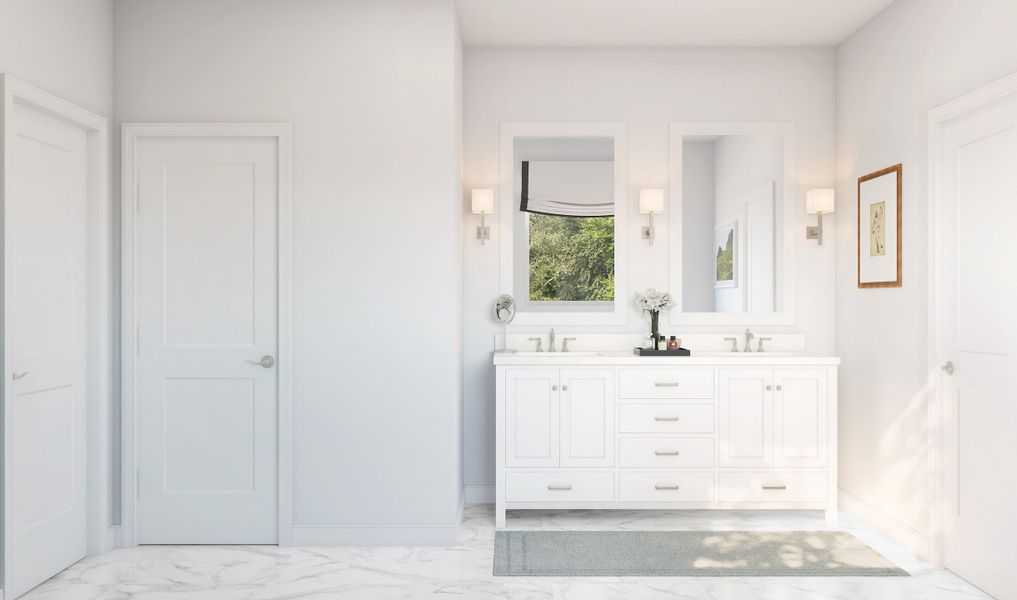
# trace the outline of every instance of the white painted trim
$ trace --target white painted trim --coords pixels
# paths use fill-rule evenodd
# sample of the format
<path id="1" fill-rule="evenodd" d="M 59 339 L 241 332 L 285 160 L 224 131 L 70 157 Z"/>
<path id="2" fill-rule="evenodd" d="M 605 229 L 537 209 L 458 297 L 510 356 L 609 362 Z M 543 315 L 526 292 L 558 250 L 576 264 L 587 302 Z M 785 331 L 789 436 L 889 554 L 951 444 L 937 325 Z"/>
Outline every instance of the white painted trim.
<path id="1" fill-rule="evenodd" d="M 464 496 L 460 494 L 456 515 L 451 523 L 430 525 L 400 524 L 359 524 L 309 525 L 297 524 L 292 526 L 292 546 L 445 546 L 454 544 L 457 540 L 465 506 Z"/>
<path id="2" fill-rule="evenodd" d="M 781 285 L 777 286 L 781 311 L 770 313 L 682 313 L 682 298 L 680 293 L 673 294 L 676 305 L 669 313 L 669 324 L 673 326 L 743 326 L 794 325 L 796 321 L 797 281 L 797 255 L 800 214 L 804 212 L 804 200 L 800 200 L 797 164 L 797 128 L 794 122 L 670 122 L 669 129 L 668 276 L 670 291 L 681 290 L 683 283 L 683 230 L 682 141 L 685 136 L 710 135 L 770 135 L 783 137 L 784 169 L 783 194 L 780 227 L 775 239 L 782 240 L 781 261 L 776 270 Z"/>
<path id="3" fill-rule="evenodd" d="M 932 394 L 928 408 L 928 467 L 930 487 L 929 561 L 941 566 L 943 553 L 943 527 L 942 523 L 943 497 L 942 458 L 944 454 L 944 439 L 942 433 L 950 424 L 944 423 L 944 402 L 940 366 L 949 358 L 943 345 L 943 333 L 941 327 L 943 321 L 941 297 L 944 291 L 943 252 L 940 247 L 943 218 L 942 173 L 943 129 L 948 121 L 980 108 L 1005 96 L 1017 93 L 1017 72 L 934 109 L 928 114 L 928 249 L 928 340 L 927 371 Z"/>
<path id="4" fill-rule="evenodd" d="M 498 206 L 498 227 L 500 262 L 499 293 L 513 294 L 514 280 L 513 234 L 515 209 L 513 147 L 514 138 L 522 136 L 547 137 L 611 137 L 614 141 L 615 231 L 615 297 L 613 310 L 609 312 L 517 312 L 513 326 L 623 325 L 628 321 L 629 305 L 627 273 L 628 217 L 630 212 L 636 210 L 636 206 L 629 202 L 626 126 L 623 122 L 503 122 L 500 129 L 500 176 Z"/>
<path id="5" fill-rule="evenodd" d="M 465 485 L 465 504 L 472 505 L 494 504 L 496 492 L 495 485 Z"/>
<path id="6" fill-rule="evenodd" d="M 292 305 L 292 125 L 285 123 L 251 124 L 243 123 L 202 123 L 180 124 L 132 123 L 123 125 L 122 162 L 122 481 L 122 522 L 121 543 L 124 547 L 137 545 L 137 470 L 135 375 L 136 340 L 135 279 L 135 170 L 137 139 L 144 137 L 267 137 L 276 139 L 278 146 L 278 379 L 278 524 L 278 545 L 292 544 Z"/>
<path id="7" fill-rule="evenodd" d="M 840 488 L 839 497 L 841 509 L 862 519 L 923 560 L 928 558 L 930 548 L 929 539 L 926 535 L 885 512 L 872 504 Z"/>
<path id="8" fill-rule="evenodd" d="M 13 132 L 5 125 L 16 103 L 46 112 L 84 130 L 87 136 L 88 168 L 88 278 L 87 291 L 88 311 L 87 438 L 88 454 L 87 517 L 88 521 L 87 544 L 89 555 L 100 554 L 106 550 L 105 532 L 110 511 L 110 438 L 109 417 L 111 408 L 110 331 L 111 250 L 109 236 L 110 224 L 109 161 L 108 123 L 104 118 L 5 74 L 0 74 L 0 177 L 0 207 L 9 191 L 9 183 L 4 176 L 10 169 L 10 158 L 4 150 L 12 144 Z M 13 523 L 11 467 L 4 464 L 4 523 Z M 13 418 L 4 402 L 4 457 L 11 456 Z M 4 575 L 10 574 L 13 537 L 4 529 Z M 10 378 L 6 375 L 9 370 L 5 362 L 3 372 L 5 398 L 11 395 Z M 11 354 L 10 341 L 4 336 L 3 357 Z M 4 240 L 4 273 L 11 273 Z M 0 210 L 0 233 L 5 218 Z M 4 321 L 11 316 L 4 314 Z"/>

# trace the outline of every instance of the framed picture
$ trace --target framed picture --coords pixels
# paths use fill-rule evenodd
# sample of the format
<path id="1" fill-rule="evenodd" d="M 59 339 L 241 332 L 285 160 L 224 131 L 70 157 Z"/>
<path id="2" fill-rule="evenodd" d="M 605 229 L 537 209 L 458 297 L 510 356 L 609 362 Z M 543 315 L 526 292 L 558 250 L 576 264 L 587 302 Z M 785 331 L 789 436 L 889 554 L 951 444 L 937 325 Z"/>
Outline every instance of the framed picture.
<path id="1" fill-rule="evenodd" d="M 728 224 L 715 227 L 714 232 L 714 254 L 715 258 L 714 273 L 714 288 L 730 288 L 737 287 L 737 247 L 738 243 L 737 220 Z"/>
<path id="2" fill-rule="evenodd" d="M 902 287 L 902 164 L 893 166 L 858 178 L 858 288 L 877 288 Z"/>

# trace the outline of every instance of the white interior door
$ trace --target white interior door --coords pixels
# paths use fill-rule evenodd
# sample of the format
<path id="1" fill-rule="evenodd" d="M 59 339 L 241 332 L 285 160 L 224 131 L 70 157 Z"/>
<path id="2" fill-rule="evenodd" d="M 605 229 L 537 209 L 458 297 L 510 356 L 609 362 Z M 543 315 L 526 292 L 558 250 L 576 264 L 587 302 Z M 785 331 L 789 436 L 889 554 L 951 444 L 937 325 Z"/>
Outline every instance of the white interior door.
<path id="1" fill-rule="evenodd" d="M 1002 557 L 1017 556 L 1017 375 L 1017 322 L 1013 312 L 1017 302 L 1017 255 L 1014 251 L 1014 225 L 1017 221 L 1017 93 L 947 123 L 943 131 L 943 153 L 940 159 L 943 188 L 939 255 L 942 260 L 942 291 L 937 301 L 945 357 L 952 364 L 944 365 L 943 558 L 946 566 L 1001 600 L 1017 599 L 1017 570 L 1003 566 Z"/>
<path id="2" fill-rule="evenodd" d="M 279 193 L 277 140 L 269 137 L 139 137 L 136 148 L 135 287 L 137 324 L 136 393 L 138 468 L 137 542 L 141 543 L 277 543 L 277 394 L 278 262 L 277 233 Z"/>
<path id="3" fill-rule="evenodd" d="M 7 461 L 7 498 L 6 597 L 15 598 L 85 556 L 87 548 L 86 496 L 87 424 L 86 418 L 87 254 L 88 151 L 86 131 L 16 102 L 11 120 L 11 193 L 6 199 L 5 311 L 7 359 Z"/>

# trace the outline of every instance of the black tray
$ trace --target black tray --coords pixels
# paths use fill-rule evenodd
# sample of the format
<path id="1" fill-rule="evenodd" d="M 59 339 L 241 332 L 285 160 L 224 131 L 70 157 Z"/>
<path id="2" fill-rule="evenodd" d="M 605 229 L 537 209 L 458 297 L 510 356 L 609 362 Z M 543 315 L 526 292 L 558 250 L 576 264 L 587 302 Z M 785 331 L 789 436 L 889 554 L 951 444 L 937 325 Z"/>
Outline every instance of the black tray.
<path id="1" fill-rule="evenodd" d="M 636 347 L 634 350 L 634 354 L 641 356 L 691 356 L 690 349 L 680 348 L 673 350 L 659 350 Z"/>

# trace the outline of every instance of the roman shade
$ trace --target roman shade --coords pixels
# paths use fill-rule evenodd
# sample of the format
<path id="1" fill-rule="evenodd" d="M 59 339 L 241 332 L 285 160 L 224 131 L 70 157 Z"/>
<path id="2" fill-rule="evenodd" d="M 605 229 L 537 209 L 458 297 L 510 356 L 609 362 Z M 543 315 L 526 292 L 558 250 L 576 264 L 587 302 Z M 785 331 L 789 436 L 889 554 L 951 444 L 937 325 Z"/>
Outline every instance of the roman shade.
<path id="1" fill-rule="evenodd" d="M 614 161 L 521 161 L 521 194 L 520 211 L 557 216 L 586 217 L 614 217 Z"/>

